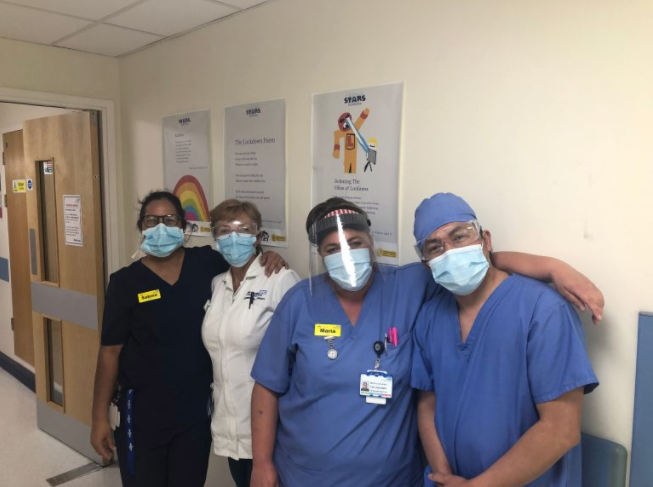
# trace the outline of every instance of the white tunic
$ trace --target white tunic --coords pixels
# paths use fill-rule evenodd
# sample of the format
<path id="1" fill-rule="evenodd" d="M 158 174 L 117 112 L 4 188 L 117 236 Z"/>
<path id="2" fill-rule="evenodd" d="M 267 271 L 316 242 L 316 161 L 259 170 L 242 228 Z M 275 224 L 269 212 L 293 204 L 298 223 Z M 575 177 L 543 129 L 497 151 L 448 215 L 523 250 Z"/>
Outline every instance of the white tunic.
<path id="1" fill-rule="evenodd" d="M 278 273 L 267 277 L 261 264 L 259 256 L 250 266 L 238 290 L 234 295 L 231 271 L 215 276 L 212 283 L 213 292 L 210 306 L 205 316 L 202 328 L 202 337 L 213 364 L 213 387 L 214 411 L 211 424 L 214 452 L 218 455 L 237 459 L 252 459 L 250 413 L 251 395 L 254 383 L 250 375 L 259 346 L 274 312 L 284 294 L 300 280 L 295 271 L 283 269 Z"/>

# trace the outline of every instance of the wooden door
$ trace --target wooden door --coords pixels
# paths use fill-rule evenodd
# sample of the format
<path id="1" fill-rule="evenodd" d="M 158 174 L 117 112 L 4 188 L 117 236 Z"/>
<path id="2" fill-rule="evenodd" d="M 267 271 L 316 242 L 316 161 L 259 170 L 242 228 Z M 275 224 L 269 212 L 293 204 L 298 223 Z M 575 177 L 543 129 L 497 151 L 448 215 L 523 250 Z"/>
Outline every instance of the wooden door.
<path id="1" fill-rule="evenodd" d="M 14 333 L 14 354 L 29 364 L 34 365 L 34 352 L 30 279 L 26 192 L 30 190 L 27 183 L 24 161 L 23 138 L 22 130 L 3 134 L 5 173 L 7 181 L 7 211 L 9 242 L 10 278 L 13 310 L 12 325 Z"/>
<path id="2" fill-rule="evenodd" d="M 94 369 L 99 345 L 101 313 L 103 307 L 104 287 L 100 165 L 98 142 L 98 114 L 94 112 L 78 112 L 23 122 L 26 177 L 33 181 L 34 189 L 27 192 L 27 214 L 31 267 L 32 317 L 33 321 L 38 423 L 40 427 L 65 443 L 92 458 L 97 459 L 89 444 Z"/>

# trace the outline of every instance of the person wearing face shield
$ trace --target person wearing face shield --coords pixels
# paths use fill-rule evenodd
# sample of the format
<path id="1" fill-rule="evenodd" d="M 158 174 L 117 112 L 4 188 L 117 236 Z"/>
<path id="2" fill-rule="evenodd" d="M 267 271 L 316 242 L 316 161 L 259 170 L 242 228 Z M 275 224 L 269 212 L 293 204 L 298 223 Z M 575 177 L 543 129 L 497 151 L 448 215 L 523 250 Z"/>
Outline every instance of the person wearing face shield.
<path id="1" fill-rule="evenodd" d="M 254 383 L 250 373 L 260 343 L 274 312 L 285 293 L 300 280 L 293 270 L 284 269 L 267 277 L 257 251 L 261 239 L 262 215 L 253 203 L 230 199 L 223 202 L 211 211 L 212 232 L 218 250 L 230 266 L 229 270 L 215 277 L 212 283 L 213 294 L 202 327 L 202 338 L 213 363 L 213 398 L 214 407 L 211 426 L 214 454 L 228 458 L 231 474 L 237 487 L 249 487 L 252 468 L 252 456 L 250 415 L 251 393 Z"/>
<path id="2" fill-rule="evenodd" d="M 186 222 L 181 201 L 169 191 L 153 191 L 141 203 L 137 224 L 142 237 L 140 248 L 146 256 L 111 275 L 106 295 L 94 391 L 91 436 L 91 443 L 96 452 L 109 461 L 117 450 L 123 486 L 203 486 L 207 473 L 211 442 L 210 423 L 207 405 L 211 395 L 212 372 L 210 358 L 202 342 L 201 329 L 206 304 L 211 296 L 211 282 L 216 275 L 230 268 L 222 255 L 209 247 L 184 247 Z M 281 257 L 273 253 L 268 260 L 268 273 L 280 266 Z"/>
<path id="3" fill-rule="evenodd" d="M 261 344 L 252 372 L 255 382 L 252 398 L 252 436 L 253 458 L 252 487 L 304 487 L 308 486 L 371 487 L 418 487 L 423 483 L 418 441 L 415 395 L 410 386 L 413 327 L 422 304 L 443 291 L 419 262 L 395 268 L 375 263 L 375 250 L 368 217 L 361 208 L 341 198 L 332 198 L 313 207 L 307 218 L 306 227 L 312 251 L 311 276 L 288 291 L 277 308 Z M 521 254 L 499 256 L 503 267 L 547 278 L 559 271 L 558 280 L 565 284 L 583 282 L 591 292 L 578 292 L 578 284 L 569 285 L 584 301 L 599 302 L 602 298 L 600 292 L 574 270 L 556 262 Z M 323 266 L 327 271 L 319 275 L 314 261 Z M 542 271 L 543 263 L 552 271 Z"/>
<path id="4" fill-rule="evenodd" d="M 582 484 L 580 466 L 580 427 L 583 396 L 599 385 L 585 350 L 583 330 L 577 312 L 556 291 L 540 282 L 515 274 L 510 275 L 494 266 L 490 257 L 492 241 L 489 231 L 481 229 L 473 210 L 461 197 L 448 193 L 439 193 L 421 202 L 415 213 L 416 250 L 436 283 L 446 289 L 425 303 L 417 319 L 411 385 L 419 391 L 418 401 L 419 431 L 431 469 L 430 481 L 443 486 L 518 486 L 557 487 Z"/>

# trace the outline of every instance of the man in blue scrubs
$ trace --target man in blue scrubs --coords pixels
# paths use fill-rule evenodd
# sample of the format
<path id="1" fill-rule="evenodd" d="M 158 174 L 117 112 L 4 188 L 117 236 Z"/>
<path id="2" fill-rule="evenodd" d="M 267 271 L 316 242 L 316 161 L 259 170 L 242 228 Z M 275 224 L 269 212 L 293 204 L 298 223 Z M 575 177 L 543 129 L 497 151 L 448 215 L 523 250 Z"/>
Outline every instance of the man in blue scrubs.
<path id="1" fill-rule="evenodd" d="M 440 193 L 423 201 L 416 211 L 414 228 L 418 252 L 431 269 L 434 280 L 448 291 L 437 294 L 422 307 L 416 326 L 411 385 L 419 390 L 418 419 L 420 434 L 433 473 L 430 478 L 442 486 L 581 486 L 581 472 L 573 469 L 572 457 L 580 455 L 580 429 L 583 394 L 591 392 L 598 384 L 584 348 L 584 335 L 579 318 L 571 305 L 552 289 L 542 283 L 517 275 L 509 275 L 493 266 L 490 259 L 492 244 L 490 232 L 480 229 L 473 209 L 460 197 L 447 193 Z"/>

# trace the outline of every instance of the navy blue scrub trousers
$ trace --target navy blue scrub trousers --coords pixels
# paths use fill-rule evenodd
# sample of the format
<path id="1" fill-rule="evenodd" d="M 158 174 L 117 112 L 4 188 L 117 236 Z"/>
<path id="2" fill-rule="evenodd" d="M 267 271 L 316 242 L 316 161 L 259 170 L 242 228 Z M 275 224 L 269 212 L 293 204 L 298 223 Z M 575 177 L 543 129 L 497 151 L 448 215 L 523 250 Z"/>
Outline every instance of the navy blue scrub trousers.
<path id="1" fill-rule="evenodd" d="M 123 425 L 115 430 L 115 438 L 122 481 L 124 487 L 204 487 L 207 474 L 211 443 L 210 420 L 206 420 L 179 431 L 166 432 L 165 436 L 156 431 L 156 438 L 151 432 L 134 429 L 134 475 L 129 474 L 128 467 L 126 429 Z"/>

